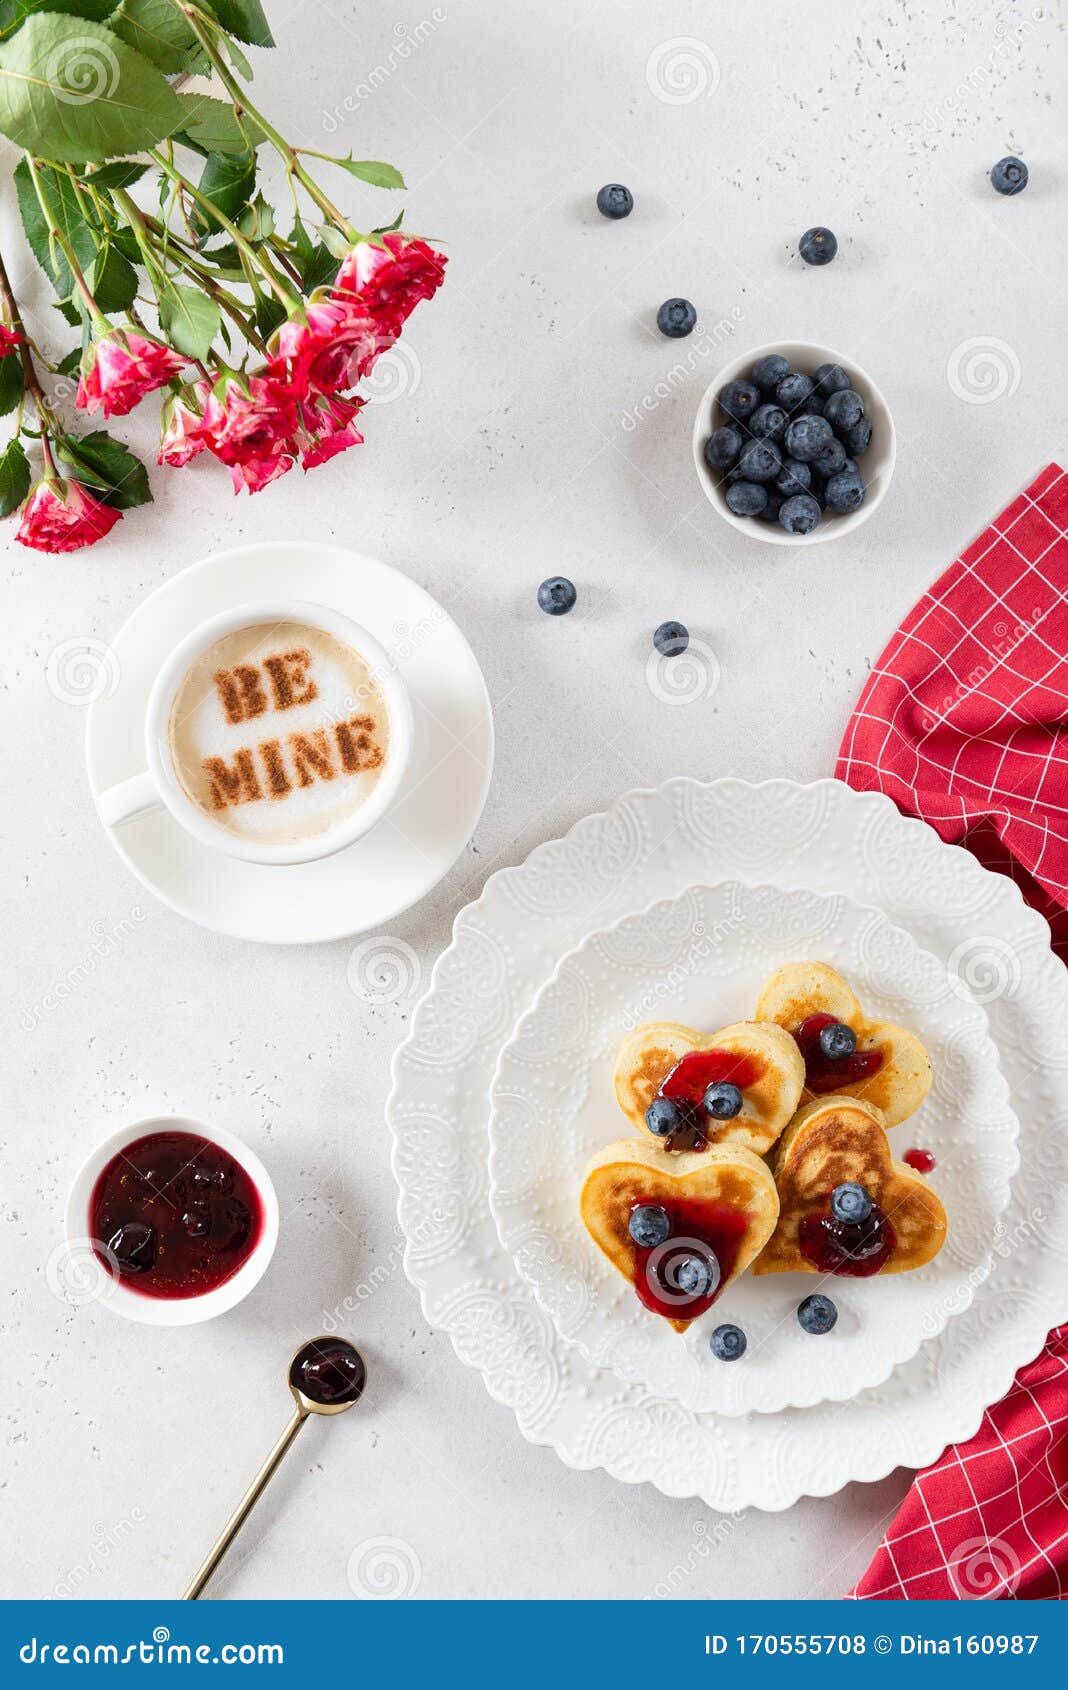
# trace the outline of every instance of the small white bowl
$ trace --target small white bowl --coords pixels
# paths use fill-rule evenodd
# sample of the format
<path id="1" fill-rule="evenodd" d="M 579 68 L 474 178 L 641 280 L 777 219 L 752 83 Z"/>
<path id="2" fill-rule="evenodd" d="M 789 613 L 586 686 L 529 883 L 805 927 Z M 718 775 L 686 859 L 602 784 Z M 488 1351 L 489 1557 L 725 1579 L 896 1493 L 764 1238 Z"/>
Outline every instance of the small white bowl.
<path id="1" fill-rule="evenodd" d="M 809 545 L 854 533 L 876 511 L 889 486 L 896 459 L 896 442 L 892 416 L 884 397 L 870 376 L 854 361 L 827 347 L 811 342 L 785 342 L 756 347 L 726 365 L 704 392 L 698 408 L 693 431 L 693 454 L 697 474 L 705 494 L 724 520 L 746 537 L 775 544 L 793 546 Z M 871 444 L 860 462 L 868 492 L 863 503 L 854 513 L 826 515 L 814 531 L 807 535 L 791 535 L 776 522 L 738 516 L 726 506 L 726 477 L 716 478 L 704 462 L 703 445 L 720 419 L 714 413 L 716 396 L 731 380 L 748 379 L 751 368 L 760 358 L 775 353 L 787 359 L 793 369 L 812 376 L 823 363 L 838 363 L 849 374 L 854 389 L 861 395 L 873 430 Z"/>
<path id="2" fill-rule="evenodd" d="M 273 1184 L 261 1160 L 241 1140 L 221 1127 L 210 1127 L 186 1117 L 155 1117 L 138 1122 L 113 1134 L 90 1154 L 74 1179 L 66 1206 L 64 1261 L 53 1258 L 50 1277 L 58 1294 L 80 1304 L 99 1300 L 133 1321 L 156 1326 L 186 1326 L 213 1318 L 238 1305 L 261 1279 L 273 1255 L 279 1232 L 279 1207 Z M 93 1250 L 90 1232 L 90 1201 L 99 1176 L 117 1153 L 147 1135 L 164 1131 L 189 1132 L 220 1147 L 245 1169 L 256 1189 L 264 1211 L 260 1237 L 248 1258 L 231 1278 L 221 1285 L 198 1296 L 179 1298 L 153 1297 L 131 1289 L 103 1266 Z"/>

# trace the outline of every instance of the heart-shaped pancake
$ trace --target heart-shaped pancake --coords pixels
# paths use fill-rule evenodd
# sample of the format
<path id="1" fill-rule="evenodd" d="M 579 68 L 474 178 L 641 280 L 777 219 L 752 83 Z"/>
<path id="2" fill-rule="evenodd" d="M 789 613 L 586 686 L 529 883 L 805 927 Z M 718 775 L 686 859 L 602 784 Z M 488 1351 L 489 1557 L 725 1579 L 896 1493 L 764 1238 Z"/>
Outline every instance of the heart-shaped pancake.
<path id="1" fill-rule="evenodd" d="M 773 1161 L 779 1200 L 779 1218 L 774 1233 L 754 1267 L 755 1274 L 804 1271 L 859 1277 L 904 1272 L 924 1265 L 935 1257 L 945 1241 L 947 1225 L 944 1207 L 924 1176 L 893 1158 L 879 1111 L 866 1101 L 846 1094 L 817 1099 L 799 1112 L 779 1142 Z M 875 1207 L 865 1222 L 847 1226 L 836 1220 L 830 1209 L 831 1192 L 843 1183 L 861 1185 Z"/>
<path id="2" fill-rule="evenodd" d="M 636 1028 L 618 1049 L 614 1072 L 615 1095 L 627 1118 L 653 1142 L 664 1145 L 646 1126 L 645 1111 L 661 1091 L 697 1114 L 699 1140 L 708 1144 L 745 1148 L 761 1156 L 771 1148 L 799 1106 L 805 1066 L 796 1042 L 778 1026 L 753 1022 L 733 1024 L 707 1036 L 681 1023 L 657 1022 Z M 722 1080 L 737 1086 L 742 1094 L 742 1110 L 733 1118 L 714 1120 L 702 1107 L 708 1084 Z M 679 1149 L 698 1148 L 693 1132 L 680 1139 Z"/>
<path id="3" fill-rule="evenodd" d="M 667 1153 L 648 1139 L 624 1138 L 604 1148 L 588 1165 L 580 1198 L 580 1213 L 588 1232 L 615 1268 L 630 1282 L 647 1310 L 668 1319 L 676 1331 L 684 1332 L 758 1256 L 774 1229 L 779 1210 L 775 1182 L 766 1164 L 749 1150 L 734 1146 L 712 1146 L 701 1152 Z M 652 1205 L 666 1211 L 671 1230 L 665 1240 L 647 1248 L 635 1243 L 629 1228 L 634 1209 Z M 697 1256 L 697 1289 L 680 1265 Z"/>
<path id="4" fill-rule="evenodd" d="M 790 963 L 773 972 L 762 988 L 755 1011 L 758 1021 L 778 1024 L 796 1038 L 805 1060 L 804 1102 L 833 1093 L 862 1097 L 880 1110 L 887 1127 L 893 1127 L 912 1115 L 924 1100 L 931 1085 L 931 1062 L 921 1041 L 905 1027 L 867 1018 L 852 988 L 834 968 L 822 962 Z M 834 1022 L 844 1023 L 856 1036 L 856 1052 L 834 1061 L 823 1055 L 819 1043 L 820 1031 Z"/>

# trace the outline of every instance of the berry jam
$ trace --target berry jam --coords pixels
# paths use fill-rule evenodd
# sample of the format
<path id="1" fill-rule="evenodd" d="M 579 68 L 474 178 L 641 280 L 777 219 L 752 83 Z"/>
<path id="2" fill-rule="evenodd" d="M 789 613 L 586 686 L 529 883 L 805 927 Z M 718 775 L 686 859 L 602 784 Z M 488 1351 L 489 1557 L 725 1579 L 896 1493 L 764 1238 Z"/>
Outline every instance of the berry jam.
<path id="1" fill-rule="evenodd" d="M 896 1245 L 896 1238 L 892 1227 L 878 1206 L 874 1205 L 870 1215 L 862 1222 L 849 1224 L 838 1221 L 830 1211 L 808 1214 L 802 1220 L 797 1232 L 801 1253 L 823 1273 L 852 1277 L 869 1277 L 879 1272 L 890 1258 Z"/>
<path id="2" fill-rule="evenodd" d="M 681 1058 L 660 1085 L 657 1096 L 669 1099 L 679 1105 L 683 1118 L 683 1127 L 664 1141 L 667 1150 L 705 1150 L 719 1123 L 712 1123 L 704 1107 L 704 1096 L 710 1084 L 723 1081 L 729 1082 L 742 1091 L 756 1083 L 764 1072 L 763 1066 L 747 1055 L 713 1049 L 689 1052 Z"/>
<path id="3" fill-rule="evenodd" d="M 94 1187 L 89 1206 L 89 1230 L 99 1261 L 128 1288 L 156 1298 L 186 1298 L 200 1295 L 225 1283 L 248 1259 L 260 1237 L 264 1215 L 259 1195 L 246 1170 L 224 1150 L 199 1136 L 178 1130 L 150 1134 L 125 1147 L 105 1166 Z"/>
<path id="4" fill-rule="evenodd" d="M 290 1371 L 290 1383 L 313 1401 L 324 1406 L 333 1406 L 357 1401 L 363 1391 L 366 1375 L 364 1363 L 358 1351 L 344 1340 L 319 1339 L 307 1344 L 294 1359 Z"/>
<path id="5" fill-rule="evenodd" d="M 930 1150 L 921 1148 L 911 1148 L 904 1153 L 902 1160 L 909 1166 L 921 1174 L 930 1174 L 938 1164 L 934 1155 Z"/>
<path id="6" fill-rule="evenodd" d="M 820 1048 L 819 1035 L 826 1027 L 836 1024 L 837 1018 L 826 1013 L 809 1016 L 793 1034 L 805 1061 L 806 1083 L 809 1090 L 816 1094 L 830 1093 L 842 1087 L 872 1077 L 881 1067 L 884 1060 L 880 1049 L 856 1050 L 849 1056 L 836 1060 L 827 1057 Z"/>
<path id="7" fill-rule="evenodd" d="M 633 1245 L 635 1289 L 642 1303 L 653 1313 L 672 1319 L 693 1320 L 710 1308 L 729 1279 L 748 1226 L 748 1215 L 724 1202 L 678 1198 L 666 1200 L 659 1197 L 635 1199 L 632 1209 L 651 1202 L 666 1208 L 672 1227 L 667 1241 L 653 1249 Z M 672 1285 L 672 1271 L 681 1254 L 714 1254 L 719 1266 L 719 1279 L 714 1291 L 708 1296 L 689 1296 Z"/>

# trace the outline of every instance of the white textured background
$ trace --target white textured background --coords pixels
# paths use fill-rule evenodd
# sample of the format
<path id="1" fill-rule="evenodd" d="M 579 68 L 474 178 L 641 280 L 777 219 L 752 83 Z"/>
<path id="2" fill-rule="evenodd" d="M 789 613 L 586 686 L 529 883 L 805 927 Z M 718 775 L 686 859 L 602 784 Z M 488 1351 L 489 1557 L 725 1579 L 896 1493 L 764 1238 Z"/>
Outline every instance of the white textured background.
<path id="1" fill-rule="evenodd" d="M 414 998 L 370 1006 L 346 985 L 347 945 L 267 952 L 195 929 L 153 903 L 120 866 L 90 808 L 82 761 L 83 711 L 48 686 L 48 656 L 71 639 L 108 639 L 147 592 L 201 555 L 246 539 L 308 536 L 352 542 L 404 568 L 450 606 L 483 662 L 497 711 L 498 772 L 477 838 L 436 894 L 391 927 L 429 970 L 456 913 L 487 876 L 627 788 L 673 775 L 826 775 L 866 669 L 920 591 L 1045 461 L 1065 451 L 1063 28 L 1040 6 L 805 5 L 453 0 L 401 10 L 344 0 L 268 0 L 279 52 L 254 54 L 258 99 L 298 143 L 396 162 L 408 179 L 406 227 L 447 239 L 451 262 L 444 293 L 416 314 L 366 427 L 367 444 L 330 466 L 238 503 L 217 465 L 156 475 L 157 500 L 91 553 L 53 559 L 5 546 L 5 960 L 10 987 L 3 1065 L 2 1465 L 8 1595 L 177 1595 L 287 1414 L 288 1353 L 349 1296 L 374 1375 L 366 1402 L 346 1420 L 308 1428 L 216 1586 L 218 1595 L 350 1597 L 349 1553 L 371 1539 L 401 1539 L 402 1586 L 426 1596 L 837 1596 L 861 1570 L 908 1477 L 720 1525 L 703 1507 L 567 1469 L 530 1446 L 423 1318 L 403 1274 L 383 1115 L 391 1053 L 406 1031 Z M 231 1126 L 269 1161 L 286 1219 L 271 1273 L 239 1311 L 205 1328 L 161 1332 L 57 1301 L 45 1283 L 69 1178 L 88 1148 L 117 1125 L 155 1111 L 184 1111 Z M 688 451 L 696 398 L 728 355 L 776 337 L 822 339 L 858 359 L 884 389 L 899 428 L 899 464 L 886 504 L 854 540 L 792 553 L 733 536 L 702 499 Z M 720 685 L 685 708 L 658 701 L 644 680 L 649 633 L 677 616 L 716 654 Z M 64 331 L 15 236 L 9 263 L 38 333 L 61 346 Z M 677 292 L 695 300 L 704 332 L 670 343 L 654 332 L 656 305 Z M 579 584 L 579 609 L 561 622 L 539 616 L 532 597 L 539 579 L 559 570 Z M 364 226 L 389 219 L 400 203 L 337 174 L 332 186 Z M 795 259 L 797 235 L 817 221 L 838 232 L 840 257 L 820 272 Z M 1012 201 L 993 194 L 984 173 L 1007 150 L 1028 160 L 1032 185 Z M 629 222 L 605 223 L 592 201 L 605 180 L 626 181 L 638 204 Z M 116 432 L 151 450 L 149 407 Z"/>

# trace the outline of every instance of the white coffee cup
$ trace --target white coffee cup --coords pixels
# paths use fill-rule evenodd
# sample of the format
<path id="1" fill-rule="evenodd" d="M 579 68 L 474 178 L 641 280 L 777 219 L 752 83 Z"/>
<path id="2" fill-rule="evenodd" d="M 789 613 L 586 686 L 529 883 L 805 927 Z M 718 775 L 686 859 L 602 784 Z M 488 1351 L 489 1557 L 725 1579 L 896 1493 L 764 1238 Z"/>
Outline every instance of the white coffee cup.
<path id="1" fill-rule="evenodd" d="M 285 600 L 242 604 L 202 624 L 173 649 L 160 670 L 150 692 L 145 717 L 146 769 L 99 794 L 96 805 L 104 825 L 115 828 L 164 806 L 186 831 L 203 844 L 246 861 L 267 864 L 296 864 L 327 857 L 363 837 L 380 821 L 395 801 L 410 759 L 413 730 L 410 696 L 395 664 L 379 641 L 357 622 L 320 604 Z M 245 837 L 219 824 L 188 795 L 175 768 L 171 750 L 170 721 L 173 702 L 191 666 L 220 639 L 245 628 L 272 623 L 301 623 L 320 630 L 356 652 L 367 664 L 388 714 L 388 750 L 384 765 L 368 797 L 350 813 L 326 830 L 283 841 L 268 841 Z"/>

